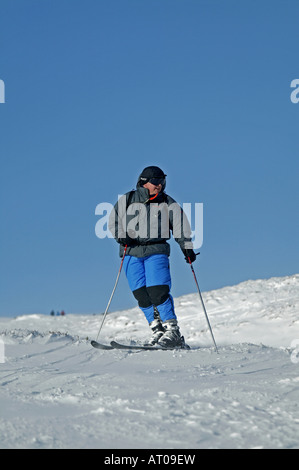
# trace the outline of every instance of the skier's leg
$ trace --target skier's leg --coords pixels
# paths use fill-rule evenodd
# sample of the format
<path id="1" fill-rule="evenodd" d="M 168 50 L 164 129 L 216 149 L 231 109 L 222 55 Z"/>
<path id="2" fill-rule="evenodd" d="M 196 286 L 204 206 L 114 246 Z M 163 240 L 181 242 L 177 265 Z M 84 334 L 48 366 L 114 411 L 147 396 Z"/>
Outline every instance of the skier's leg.
<path id="1" fill-rule="evenodd" d="M 159 254 L 155 255 L 152 255 L 144 259 L 145 272 L 147 291 L 152 303 L 156 306 L 161 318 L 162 322 L 172 319 L 176 319 L 176 315 L 175 315 L 173 299 L 170 293 L 171 281 L 168 256 L 163 254 Z"/>
<path id="2" fill-rule="evenodd" d="M 154 307 L 146 289 L 146 282 L 144 264 L 144 259 L 131 256 L 126 256 L 123 265 L 130 288 L 133 294 L 137 301 L 140 308 L 143 312 L 148 322 L 151 323 L 154 319 Z"/>
<path id="3" fill-rule="evenodd" d="M 158 343 L 164 347 L 182 347 L 183 342 L 175 313 L 173 299 L 170 293 L 171 281 L 168 256 L 160 254 L 162 255 L 153 255 L 145 260 L 145 271 L 147 290 L 153 304 L 156 306 L 162 321 L 162 328 L 164 331 L 163 335 L 159 338 Z"/>

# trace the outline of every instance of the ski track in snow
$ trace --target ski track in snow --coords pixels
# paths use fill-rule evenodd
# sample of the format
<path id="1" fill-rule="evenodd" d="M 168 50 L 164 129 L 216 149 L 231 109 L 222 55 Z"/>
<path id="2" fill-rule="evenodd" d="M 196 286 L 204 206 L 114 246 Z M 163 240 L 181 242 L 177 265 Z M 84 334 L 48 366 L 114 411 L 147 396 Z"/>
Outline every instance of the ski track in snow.
<path id="1" fill-rule="evenodd" d="M 90 340 L 95 338 L 102 320 L 102 315 L 70 315 L 59 317 L 38 314 L 0 319 L 0 339 L 5 347 L 5 361 L 0 364 L 0 448 L 91 448 L 114 449 L 182 449 L 223 448 L 299 448 L 299 359 L 291 347 L 292 342 L 299 339 L 299 275 L 244 282 L 239 285 L 202 293 L 220 354 L 215 353 L 197 293 L 174 299 L 182 334 L 193 349 L 189 351 L 100 351 L 91 347 Z M 108 344 L 112 339 L 144 341 L 149 331 L 144 318 L 138 307 L 127 311 L 115 312 L 108 315 L 99 339 Z"/>

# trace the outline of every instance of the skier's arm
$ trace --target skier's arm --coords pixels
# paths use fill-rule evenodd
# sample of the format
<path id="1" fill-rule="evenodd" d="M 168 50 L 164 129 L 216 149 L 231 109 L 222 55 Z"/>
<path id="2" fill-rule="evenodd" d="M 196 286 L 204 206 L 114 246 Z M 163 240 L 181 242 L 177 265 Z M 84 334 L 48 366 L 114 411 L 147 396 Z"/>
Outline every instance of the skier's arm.
<path id="1" fill-rule="evenodd" d="M 136 243 L 129 235 L 129 234 L 126 230 L 126 213 L 129 194 L 124 194 L 126 195 L 121 196 L 118 201 L 115 205 L 110 215 L 109 220 L 108 226 L 111 233 L 117 242 L 118 243 L 124 246 L 126 245 L 131 246 L 135 245 Z"/>
<path id="2" fill-rule="evenodd" d="M 185 257 L 187 263 L 195 261 L 196 256 L 193 250 L 192 235 L 191 227 L 187 217 L 184 211 L 174 199 L 167 195 L 169 203 L 169 215 L 170 227 L 172 231 L 174 238 L 179 245 Z"/>

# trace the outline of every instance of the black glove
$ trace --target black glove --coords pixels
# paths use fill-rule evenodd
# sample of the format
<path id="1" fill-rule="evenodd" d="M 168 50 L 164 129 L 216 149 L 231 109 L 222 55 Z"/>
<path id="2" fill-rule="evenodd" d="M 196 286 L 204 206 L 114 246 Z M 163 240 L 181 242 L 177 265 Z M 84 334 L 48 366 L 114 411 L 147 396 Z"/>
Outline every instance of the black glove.
<path id="1" fill-rule="evenodd" d="M 182 250 L 185 257 L 185 259 L 188 264 L 192 263 L 196 260 L 196 256 L 197 256 L 193 250 L 191 249 L 184 249 Z"/>
<path id="2" fill-rule="evenodd" d="M 124 246 L 132 247 L 137 245 L 136 238 L 135 240 L 136 235 L 135 231 L 131 230 L 128 230 L 127 234 L 123 237 L 120 237 L 118 240 L 119 243 Z"/>

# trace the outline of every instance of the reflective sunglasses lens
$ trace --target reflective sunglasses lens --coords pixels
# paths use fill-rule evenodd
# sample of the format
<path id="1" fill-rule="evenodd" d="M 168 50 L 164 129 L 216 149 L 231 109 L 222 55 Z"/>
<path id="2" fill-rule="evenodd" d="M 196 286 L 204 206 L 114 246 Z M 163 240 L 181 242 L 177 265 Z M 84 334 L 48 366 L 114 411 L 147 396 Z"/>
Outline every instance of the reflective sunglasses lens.
<path id="1" fill-rule="evenodd" d="M 151 183 L 155 185 L 159 185 L 160 183 L 162 186 L 165 181 L 165 178 L 152 178 L 148 181 Z"/>

